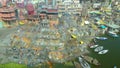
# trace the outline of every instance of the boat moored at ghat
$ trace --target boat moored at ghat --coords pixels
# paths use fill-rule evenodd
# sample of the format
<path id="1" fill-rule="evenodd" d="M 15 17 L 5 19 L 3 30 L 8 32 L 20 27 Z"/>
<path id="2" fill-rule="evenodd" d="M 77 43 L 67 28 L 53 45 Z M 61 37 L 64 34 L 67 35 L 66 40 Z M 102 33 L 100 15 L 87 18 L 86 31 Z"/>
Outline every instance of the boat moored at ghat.
<path id="1" fill-rule="evenodd" d="M 105 37 L 96 37 L 96 39 L 101 40 L 107 40 L 109 38 Z"/>
<path id="2" fill-rule="evenodd" d="M 81 57 L 78 57 L 80 63 L 82 67 L 83 68 L 91 68 L 89 64 Z"/>
<path id="3" fill-rule="evenodd" d="M 99 51 L 103 50 L 103 46 L 99 46 L 93 50 L 96 52 L 100 52 Z"/>
<path id="4" fill-rule="evenodd" d="M 95 48 L 99 46 L 100 45 L 91 45 L 90 48 Z"/>
<path id="5" fill-rule="evenodd" d="M 81 56 L 88 62 L 94 65 L 98 65 L 96 66 L 100 65 L 102 64 L 97 60 L 97 59 L 90 56 L 84 55 Z"/>
<path id="6" fill-rule="evenodd" d="M 119 37 L 115 32 L 111 31 L 108 32 L 108 33 L 111 37 L 115 37 L 115 38 Z"/>
<path id="7" fill-rule="evenodd" d="M 103 50 L 99 52 L 97 53 L 99 54 L 105 54 L 110 50 Z"/>

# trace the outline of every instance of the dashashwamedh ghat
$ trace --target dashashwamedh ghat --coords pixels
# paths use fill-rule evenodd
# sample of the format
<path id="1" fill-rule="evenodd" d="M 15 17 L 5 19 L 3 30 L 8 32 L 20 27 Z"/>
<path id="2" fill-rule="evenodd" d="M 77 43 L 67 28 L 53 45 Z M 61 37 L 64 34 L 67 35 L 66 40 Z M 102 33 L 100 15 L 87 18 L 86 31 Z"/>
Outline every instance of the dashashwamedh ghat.
<path id="1" fill-rule="evenodd" d="M 61 1 L 56 4 L 53 2 L 51 7 L 48 2 L 45 2 L 45 3 L 41 1 L 40 3 L 32 1 L 33 2 L 25 2 L 26 4 L 14 2 L 9 1 L 7 5 L 5 0 L 3 0 L 5 1 L 0 3 L 3 4 L 0 9 L 0 56 L 0 63 L 2 64 L 12 62 L 29 65 L 34 65 L 42 63 L 64 63 L 68 61 L 72 61 L 81 56 L 87 61 L 96 65 L 98 65 L 99 61 L 95 58 L 94 62 L 92 57 L 88 56 L 89 52 L 87 48 L 92 45 L 96 45 L 93 42 L 96 37 L 106 33 L 109 30 L 115 30 L 119 32 L 119 22 L 115 23 L 113 22 L 118 21 L 119 17 L 119 15 L 115 15 L 120 13 L 118 12 L 120 11 L 113 11 L 117 14 L 111 12 L 117 8 L 115 8 L 111 7 L 112 3 L 114 4 L 114 1 L 109 5 L 107 2 L 99 2 L 102 4 L 91 4 L 93 3 L 88 1 L 80 3 L 76 2 L 70 4 L 73 6 L 68 5 L 65 2 L 64 5 Z M 76 5 L 78 5 L 78 7 L 73 7 L 75 8 L 71 7 Z M 104 3 L 106 3 L 106 5 L 101 5 Z M 63 11 L 62 9 L 62 5 L 64 9 Z M 115 18 L 117 20 L 112 20 Z M 119 9 L 117 6 L 119 5 L 115 6 Z M 90 4 L 90 6 L 87 5 Z M 56 7 L 59 6 L 59 8 Z M 48 5 L 43 5 L 46 4 Z"/>

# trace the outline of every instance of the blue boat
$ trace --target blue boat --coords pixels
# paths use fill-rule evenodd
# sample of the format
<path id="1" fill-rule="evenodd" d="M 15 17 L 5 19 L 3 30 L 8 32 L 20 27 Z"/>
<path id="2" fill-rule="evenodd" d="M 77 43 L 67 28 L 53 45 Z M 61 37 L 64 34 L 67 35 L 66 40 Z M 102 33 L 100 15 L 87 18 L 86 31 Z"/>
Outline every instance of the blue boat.
<path id="1" fill-rule="evenodd" d="M 96 37 L 96 39 L 103 40 L 107 40 L 109 38 L 105 37 Z"/>

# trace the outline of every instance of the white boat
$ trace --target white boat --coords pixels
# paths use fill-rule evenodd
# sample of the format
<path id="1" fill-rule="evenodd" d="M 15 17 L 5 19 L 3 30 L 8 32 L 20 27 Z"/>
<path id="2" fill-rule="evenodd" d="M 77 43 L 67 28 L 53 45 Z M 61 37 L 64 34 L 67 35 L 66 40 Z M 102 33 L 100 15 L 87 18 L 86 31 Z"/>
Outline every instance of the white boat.
<path id="1" fill-rule="evenodd" d="M 96 52 L 100 52 L 99 51 L 103 50 L 103 46 L 99 46 L 93 50 Z"/>
<path id="2" fill-rule="evenodd" d="M 99 54 L 105 54 L 110 50 L 103 50 L 99 52 L 97 53 Z"/>
<path id="3" fill-rule="evenodd" d="M 116 35 L 118 34 L 114 34 L 110 36 L 115 37 L 116 37 L 116 38 L 120 36 Z"/>
<path id="4" fill-rule="evenodd" d="M 115 37 L 119 37 L 115 32 L 111 31 L 108 32 L 110 36 Z"/>
<path id="5" fill-rule="evenodd" d="M 97 45 L 94 45 L 90 46 L 90 48 L 95 48 L 99 46 Z"/>
<path id="6" fill-rule="evenodd" d="M 108 31 L 109 34 L 116 34 L 116 33 L 112 31 Z"/>
<path id="7" fill-rule="evenodd" d="M 92 68 L 90 66 L 82 57 L 78 57 L 80 63 L 83 68 Z"/>
<path id="8" fill-rule="evenodd" d="M 96 37 L 96 39 L 103 40 L 109 39 L 106 37 Z"/>

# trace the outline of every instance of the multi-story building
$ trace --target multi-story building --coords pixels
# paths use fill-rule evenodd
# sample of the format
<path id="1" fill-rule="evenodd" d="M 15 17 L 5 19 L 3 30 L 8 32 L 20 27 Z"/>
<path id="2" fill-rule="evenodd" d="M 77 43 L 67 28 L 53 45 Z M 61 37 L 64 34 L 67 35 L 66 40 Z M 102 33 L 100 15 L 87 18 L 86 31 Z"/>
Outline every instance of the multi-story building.
<path id="1" fill-rule="evenodd" d="M 38 12 L 43 14 L 40 14 L 40 17 L 46 17 L 46 14 L 47 14 L 47 16 L 49 19 L 52 19 L 52 18 L 57 18 L 57 14 L 58 14 L 58 9 L 56 4 L 57 2 L 56 0 L 44 0 L 44 5 L 43 4 L 42 5 L 40 5 L 41 7 L 38 8 Z M 46 13 L 46 14 L 43 13 Z M 43 15 L 41 16 L 41 15 Z M 45 15 L 45 16 L 44 16 Z"/>
<path id="2" fill-rule="evenodd" d="M 50 5 L 54 7 L 55 5 L 56 7 L 56 0 L 45 0 L 46 5 Z"/>
<path id="3" fill-rule="evenodd" d="M 57 5 L 59 14 L 60 13 L 65 12 L 65 5 L 64 5 L 62 0 L 57 0 Z"/>
<path id="4" fill-rule="evenodd" d="M 62 1 L 64 0 L 59 0 L 58 4 L 57 2 L 58 7 L 58 11 L 59 13 L 66 12 L 70 13 L 71 15 L 71 13 L 74 14 L 80 14 L 81 10 L 81 6 L 79 2 L 79 0 L 66 0 Z"/>
<path id="5" fill-rule="evenodd" d="M 0 0 L 0 2 L 2 5 L 2 7 L 0 9 L 0 19 L 2 19 L 4 21 L 8 22 L 10 24 L 11 21 L 15 21 L 16 20 L 15 11 L 16 8 L 13 6 L 8 6 L 7 4 L 7 0 L 2 0 L 4 1 Z"/>

